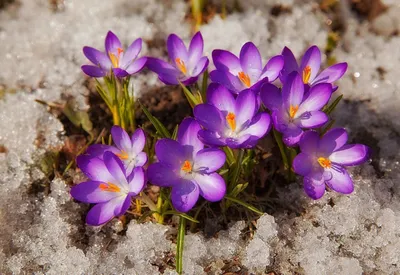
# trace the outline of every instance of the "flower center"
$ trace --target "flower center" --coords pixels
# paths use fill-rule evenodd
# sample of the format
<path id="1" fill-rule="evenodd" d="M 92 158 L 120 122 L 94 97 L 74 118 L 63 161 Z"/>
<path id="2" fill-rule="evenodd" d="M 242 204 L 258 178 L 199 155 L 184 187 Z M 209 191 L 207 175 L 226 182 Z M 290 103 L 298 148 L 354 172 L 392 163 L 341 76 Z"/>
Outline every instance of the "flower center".
<path id="1" fill-rule="evenodd" d="M 187 173 L 188 173 L 192 172 L 192 167 L 191 163 L 187 160 L 186 159 L 183 165 L 182 164 L 181 170 Z"/>
<path id="2" fill-rule="evenodd" d="M 102 191 L 115 192 L 120 192 L 121 190 L 118 186 L 112 183 L 108 182 L 109 183 L 101 183 L 99 186 L 99 187 Z"/>
<path id="3" fill-rule="evenodd" d="M 319 163 L 321 167 L 326 168 L 331 168 L 331 161 L 328 159 L 323 157 L 319 157 L 318 159 L 318 163 Z"/>
<path id="4" fill-rule="evenodd" d="M 232 131 L 235 131 L 236 130 L 236 126 L 235 115 L 234 113 L 229 112 L 227 116 L 226 117 L 227 122 Z"/>
<path id="5" fill-rule="evenodd" d="M 129 157 L 128 153 L 122 150 L 121 151 L 121 152 L 115 155 L 117 156 L 122 160 L 127 160 Z"/>
<path id="6" fill-rule="evenodd" d="M 179 58 L 176 58 L 175 61 L 178 68 L 183 74 L 186 74 L 187 73 L 187 69 L 185 64 L 184 61 Z"/>
<path id="7" fill-rule="evenodd" d="M 292 120 L 295 116 L 299 108 L 299 105 L 294 105 L 296 106 L 290 105 L 289 114 L 289 115 Z"/>
<path id="8" fill-rule="evenodd" d="M 311 73 L 311 68 L 310 66 L 306 66 L 303 70 L 302 76 L 303 78 L 303 82 L 304 84 L 308 84 L 308 83 L 310 79 Z"/>
<path id="9" fill-rule="evenodd" d="M 238 77 L 241 81 L 246 87 L 250 87 L 251 85 L 251 81 L 249 75 L 242 71 L 238 73 Z"/>
<path id="10" fill-rule="evenodd" d="M 117 55 L 116 55 L 111 52 L 109 52 L 109 57 L 114 68 L 118 68 L 119 66 L 119 62 L 121 54 L 122 53 L 125 51 L 121 48 L 117 48 Z"/>

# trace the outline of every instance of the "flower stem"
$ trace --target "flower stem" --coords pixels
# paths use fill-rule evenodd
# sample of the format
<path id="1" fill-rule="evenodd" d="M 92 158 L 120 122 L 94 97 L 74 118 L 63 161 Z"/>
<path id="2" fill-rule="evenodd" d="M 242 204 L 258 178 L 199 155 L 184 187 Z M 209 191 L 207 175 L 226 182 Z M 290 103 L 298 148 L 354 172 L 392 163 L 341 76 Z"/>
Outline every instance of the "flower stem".
<path id="1" fill-rule="evenodd" d="M 182 274 L 183 270 L 183 256 L 184 240 L 185 234 L 186 220 L 184 217 L 180 216 L 179 221 L 178 233 L 177 238 L 176 261 L 176 270 L 178 274 Z"/>

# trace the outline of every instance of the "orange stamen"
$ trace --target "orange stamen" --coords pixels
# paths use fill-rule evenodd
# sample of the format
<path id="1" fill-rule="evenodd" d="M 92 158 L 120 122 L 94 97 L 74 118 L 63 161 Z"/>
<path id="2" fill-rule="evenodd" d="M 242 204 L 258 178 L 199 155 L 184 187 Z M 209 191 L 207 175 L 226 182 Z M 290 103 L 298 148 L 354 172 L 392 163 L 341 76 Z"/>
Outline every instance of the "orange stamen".
<path id="1" fill-rule="evenodd" d="M 318 163 L 322 166 L 320 167 L 327 168 L 331 168 L 331 161 L 329 159 L 321 157 L 319 157 L 318 159 Z"/>
<path id="2" fill-rule="evenodd" d="M 310 79 L 311 73 L 311 68 L 310 66 L 306 66 L 303 71 L 302 75 L 303 79 L 303 83 L 305 84 L 309 84 L 308 83 Z"/>
<path id="3" fill-rule="evenodd" d="M 117 48 L 117 55 L 116 55 L 111 52 L 107 53 L 109 54 L 109 57 L 114 68 L 118 68 L 119 66 L 119 62 L 121 54 L 122 53 L 125 51 L 121 48 Z"/>
<path id="4" fill-rule="evenodd" d="M 226 117 L 226 119 L 231 129 L 231 130 L 235 131 L 236 127 L 235 114 L 230 112 Z"/>
<path id="5" fill-rule="evenodd" d="M 115 155 L 117 156 L 122 160 L 127 160 L 129 158 L 129 154 L 128 156 L 127 152 L 123 151 L 120 151 L 122 152 Z"/>
<path id="6" fill-rule="evenodd" d="M 183 165 L 182 164 L 181 170 L 187 173 L 188 173 L 192 172 L 192 167 L 191 163 L 187 160 L 186 159 Z"/>
<path id="7" fill-rule="evenodd" d="M 245 73 L 242 71 L 238 73 L 238 77 L 246 87 L 250 87 L 251 85 L 251 81 L 249 75 Z"/>
<path id="8" fill-rule="evenodd" d="M 290 118 L 292 118 L 293 119 L 297 112 L 299 108 L 299 105 L 294 105 L 296 106 L 290 105 L 289 114 Z"/>
<path id="9" fill-rule="evenodd" d="M 118 186 L 112 183 L 108 183 L 110 182 L 106 183 L 101 183 L 99 186 L 99 187 L 102 191 L 115 192 L 120 192 L 121 190 Z"/>
<path id="10" fill-rule="evenodd" d="M 177 66 L 182 73 L 185 74 L 187 73 L 187 69 L 185 65 L 184 61 L 179 58 L 176 58 L 175 61 Z"/>

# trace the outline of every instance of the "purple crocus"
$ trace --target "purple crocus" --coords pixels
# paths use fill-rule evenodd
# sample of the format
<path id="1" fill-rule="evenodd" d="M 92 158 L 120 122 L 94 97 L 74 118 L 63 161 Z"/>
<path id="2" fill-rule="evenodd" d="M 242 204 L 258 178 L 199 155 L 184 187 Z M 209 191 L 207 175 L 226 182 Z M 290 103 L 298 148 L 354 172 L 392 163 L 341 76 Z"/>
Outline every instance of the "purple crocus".
<path id="1" fill-rule="evenodd" d="M 191 41 L 188 50 L 183 41 L 175 34 L 170 34 L 167 40 L 167 44 L 168 52 L 171 63 L 169 63 L 163 60 L 155 58 L 148 58 L 147 67 L 154 72 L 158 74 L 159 79 L 164 83 L 168 85 L 176 85 L 180 82 L 186 85 L 192 84 L 196 82 L 200 74 L 207 68 L 209 61 L 207 57 L 203 55 L 203 50 L 204 44 L 202 36 L 200 32 L 197 32 L 193 37 Z"/>
<path id="2" fill-rule="evenodd" d="M 304 177 L 304 189 L 307 195 L 314 199 L 318 199 L 322 197 L 325 191 L 325 185 L 337 192 L 347 194 L 353 192 L 354 188 L 352 180 L 345 168 L 347 166 L 352 166 L 364 163 L 368 158 L 370 149 L 367 146 L 359 144 L 347 144 L 348 136 L 346 130 L 342 128 L 335 128 L 330 130 L 321 138 L 317 132 L 313 131 L 307 131 L 299 143 L 300 147 L 301 153 L 296 156 L 293 162 L 293 168 L 296 173 Z"/>
<path id="3" fill-rule="evenodd" d="M 319 83 L 332 83 L 337 80 L 338 80 L 343 76 L 347 69 L 347 63 L 339 63 L 331 66 L 319 73 L 321 65 L 321 53 L 318 47 L 314 45 L 309 48 L 305 53 L 301 60 L 300 66 L 299 66 L 292 52 L 289 48 L 285 47 L 282 52 L 284 59 L 284 66 L 280 78 L 283 83 L 287 80 L 288 75 L 294 71 L 298 72 L 302 77 L 303 83 L 311 86 L 315 85 Z M 337 88 L 337 86 L 334 86 L 334 92 Z"/>
<path id="4" fill-rule="evenodd" d="M 332 88 L 331 84 L 325 83 L 316 84 L 310 89 L 308 93 L 304 93 L 304 85 L 300 76 L 297 72 L 292 72 L 288 77 L 282 88 L 282 92 L 275 86 L 271 84 L 266 84 L 261 87 L 261 99 L 266 107 L 272 111 L 272 119 L 275 129 L 283 134 L 283 141 L 288 146 L 295 146 L 299 141 L 303 134 L 303 129 L 316 128 L 320 127 L 328 121 L 328 117 L 324 112 L 320 111 L 328 102 L 332 93 Z"/>
<path id="5" fill-rule="evenodd" d="M 83 182 L 72 187 L 71 194 L 74 199 L 87 203 L 95 203 L 96 205 L 89 210 L 86 219 L 86 223 L 95 226 L 103 224 L 109 221 L 114 217 L 122 215 L 129 209 L 131 202 L 131 198 L 139 194 L 143 188 L 145 183 L 145 175 L 142 167 L 137 167 L 133 169 L 132 173 L 126 175 L 126 171 L 120 159 L 111 152 L 105 152 L 102 160 L 99 158 L 83 155 L 78 156 L 77 161 L 78 166 L 89 179 L 89 181 Z"/>
<path id="6" fill-rule="evenodd" d="M 127 133 L 124 129 L 116 125 L 111 128 L 111 135 L 114 142 L 115 146 L 100 144 L 90 145 L 85 153 L 93 157 L 97 157 L 103 160 L 103 154 L 108 151 L 113 152 L 116 156 L 120 158 L 128 174 L 132 172 L 135 167 L 140 167 L 144 165 L 147 161 L 147 155 L 143 151 L 145 144 L 145 136 L 143 130 L 139 128 L 135 130 L 135 131 L 130 138 Z"/>
<path id="7" fill-rule="evenodd" d="M 241 49 L 239 58 L 229 51 L 223 50 L 214 50 L 212 53 L 213 61 L 216 69 L 210 73 L 210 79 L 214 82 L 220 83 L 226 87 L 232 92 L 236 94 L 246 89 L 250 88 L 257 91 L 260 85 L 266 81 L 271 82 L 277 79 L 284 65 L 284 61 L 283 56 L 279 55 L 273 57 L 269 60 L 264 68 L 262 68 L 262 60 L 258 48 L 251 42 L 247 42 Z"/>
<path id="8" fill-rule="evenodd" d="M 171 194 L 171 201 L 176 210 L 182 212 L 186 212 L 193 208 L 197 201 L 200 195 L 205 199 L 212 202 L 219 201 L 224 197 L 226 190 L 226 186 L 224 180 L 216 171 L 224 165 L 226 156 L 223 151 L 215 148 L 204 148 L 204 144 L 198 139 L 198 131 L 201 129 L 199 124 L 192 118 L 186 118 L 180 125 L 178 130 L 177 141 L 167 138 L 159 140 L 156 144 L 155 151 L 159 162 L 150 165 L 147 172 L 149 180 L 152 184 L 164 187 L 172 187 Z"/>
<path id="9" fill-rule="evenodd" d="M 231 148 L 251 148 L 255 146 L 258 140 L 270 131 L 271 123 L 270 115 L 266 113 L 258 113 L 259 105 L 257 101 L 257 97 L 254 91 L 249 89 L 243 91 L 235 98 L 233 94 L 225 87 L 220 84 L 215 83 L 211 83 L 208 88 L 207 93 L 207 103 L 197 105 L 194 109 L 194 115 L 197 120 L 205 128 L 199 131 L 199 138 L 206 144 L 212 146 L 227 146 Z"/>
<path id="10" fill-rule="evenodd" d="M 84 55 L 95 65 L 84 65 L 81 67 L 84 73 L 93 77 L 104 77 L 112 70 L 115 76 L 122 78 L 137 73 L 145 66 L 147 58 L 145 57 L 137 58 L 137 57 L 141 50 L 142 46 L 142 38 L 137 39 L 125 50 L 124 50 L 120 41 L 116 35 L 110 31 L 107 34 L 105 41 L 105 53 L 91 47 L 85 46 L 83 49 Z"/>

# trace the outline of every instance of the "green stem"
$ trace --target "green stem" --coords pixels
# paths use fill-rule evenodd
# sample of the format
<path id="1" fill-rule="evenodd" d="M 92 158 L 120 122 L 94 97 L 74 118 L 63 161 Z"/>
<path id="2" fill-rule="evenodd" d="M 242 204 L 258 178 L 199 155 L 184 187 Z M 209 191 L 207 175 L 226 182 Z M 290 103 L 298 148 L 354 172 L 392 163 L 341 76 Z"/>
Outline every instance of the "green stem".
<path id="1" fill-rule="evenodd" d="M 277 142 L 282 158 L 282 159 L 285 169 L 289 169 L 289 164 L 288 159 L 286 154 L 284 145 L 282 141 L 282 135 L 274 129 L 273 130 L 273 134 L 276 142 Z"/>
<path id="2" fill-rule="evenodd" d="M 179 221 L 178 233 L 177 238 L 176 258 L 176 270 L 178 274 L 182 274 L 183 270 L 183 257 L 184 239 L 185 235 L 186 219 L 180 216 Z"/>

